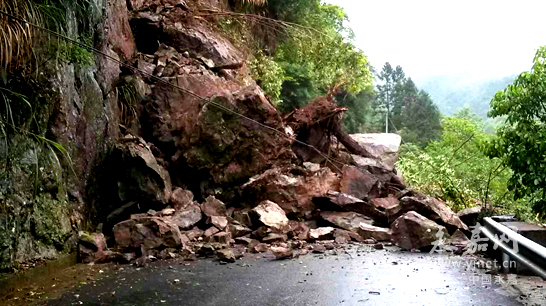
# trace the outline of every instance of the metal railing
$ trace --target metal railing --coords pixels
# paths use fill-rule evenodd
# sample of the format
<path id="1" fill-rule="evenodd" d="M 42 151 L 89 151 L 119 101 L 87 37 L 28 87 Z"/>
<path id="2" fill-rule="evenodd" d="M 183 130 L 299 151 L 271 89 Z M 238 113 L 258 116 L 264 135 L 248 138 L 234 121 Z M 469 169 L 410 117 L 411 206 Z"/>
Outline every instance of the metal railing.
<path id="1" fill-rule="evenodd" d="M 517 233 L 511 229 L 489 218 L 484 218 L 485 225 L 480 229 L 481 233 L 486 237 L 512 259 L 528 268 L 543 279 L 546 280 L 546 248 L 531 240 Z M 506 243 L 509 238 L 512 245 Z"/>

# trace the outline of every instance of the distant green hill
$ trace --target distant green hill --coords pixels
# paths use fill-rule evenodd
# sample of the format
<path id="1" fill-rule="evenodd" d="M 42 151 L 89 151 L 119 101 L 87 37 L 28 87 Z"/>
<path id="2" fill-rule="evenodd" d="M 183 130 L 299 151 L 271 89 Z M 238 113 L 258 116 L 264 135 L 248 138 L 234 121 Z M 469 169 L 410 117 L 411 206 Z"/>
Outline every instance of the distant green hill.
<path id="1" fill-rule="evenodd" d="M 503 89 L 515 79 L 516 75 L 508 76 L 496 79 L 489 79 L 473 80 L 467 76 L 434 76 L 414 80 L 418 87 L 426 91 L 432 96 L 433 100 L 438 106 L 441 112 L 445 115 L 451 115 L 461 109 L 467 107 L 474 112 L 481 118 L 487 118 L 487 113 L 489 110 L 489 104 L 496 92 Z"/>

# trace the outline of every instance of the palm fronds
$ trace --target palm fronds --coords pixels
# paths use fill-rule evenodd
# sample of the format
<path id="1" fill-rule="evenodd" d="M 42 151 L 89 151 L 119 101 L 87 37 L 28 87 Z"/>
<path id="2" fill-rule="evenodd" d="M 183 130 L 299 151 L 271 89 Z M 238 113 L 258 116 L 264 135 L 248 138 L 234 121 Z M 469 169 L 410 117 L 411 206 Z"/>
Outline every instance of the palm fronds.
<path id="1" fill-rule="evenodd" d="M 257 6 L 262 6 L 266 4 L 267 2 L 267 0 L 242 0 L 240 1 L 244 4 L 251 4 Z"/>
<path id="2" fill-rule="evenodd" d="M 18 66 L 25 62 L 29 58 L 32 53 L 32 49 L 36 35 L 36 30 L 28 24 L 0 15 L 0 66 L 4 71 L 8 71 L 11 64 Z M 35 4 L 29 0 L 2 0 L 0 3 L 0 10 L 7 13 L 36 24 L 41 24 L 42 20 L 41 16 Z"/>
<path id="3" fill-rule="evenodd" d="M 136 108 L 137 101 L 138 99 L 138 95 L 134 84 L 128 82 L 124 82 L 124 84 L 122 84 L 116 88 L 118 96 L 118 105 L 121 114 L 120 119 L 120 123 L 126 127 L 130 127 L 133 120 L 138 119 Z"/>

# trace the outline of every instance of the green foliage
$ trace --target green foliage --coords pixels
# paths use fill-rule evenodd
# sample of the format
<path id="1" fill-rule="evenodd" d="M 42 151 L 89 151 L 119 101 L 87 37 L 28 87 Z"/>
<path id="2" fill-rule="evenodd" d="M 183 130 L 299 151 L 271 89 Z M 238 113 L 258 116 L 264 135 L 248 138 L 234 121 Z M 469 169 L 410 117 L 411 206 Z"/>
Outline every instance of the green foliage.
<path id="1" fill-rule="evenodd" d="M 321 3 L 315 0 L 301 0 L 279 1 L 274 0 L 268 2 L 270 15 L 283 20 L 299 24 L 301 27 L 290 29 L 288 38 L 280 37 L 281 42 L 274 56 L 275 61 L 284 69 L 286 78 L 282 84 L 280 109 L 287 112 L 304 106 L 318 96 L 323 95 L 332 87 L 340 86 L 341 93 L 336 99 L 340 104 L 349 106 L 349 111 L 345 117 L 345 125 L 353 132 L 361 131 L 365 128 L 366 112 L 371 100 L 370 89 L 372 85 L 372 78 L 371 69 L 364 53 L 356 48 L 352 41 L 353 36 L 351 28 L 346 27 L 347 15 L 340 7 Z"/>
<path id="2" fill-rule="evenodd" d="M 256 80 L 274 105 L 278 105 L 281 101 L 280 99 L 283 82 L 285 78 L 285 73 L 278 63 L 274 61 L 271 57 L 265 55 L 262 51 L 258 51 L 253 60 L 251 61 L 250 66 L 253 78 Z"/>
<path id="3" fill-rule="evenodd" d="M 71 44 L 56 36 L 51 35 L 36 28 L 5 17 L 0 17 L 0 39 L 2 47 L 0 53 L 0 61 L 7 72 L 9 67 L 23 70 L 27 68 L 32 69 L 34 65 L 39 64 L 43 56 L 49 57 L 53 54 L 58 59 L 63 59 L 74 63 L 78 63 L 85 67 L 93 64 L 92 55 L 88 50 Z M 39 26 L 45 27 L 62 35 L 72 36 L 75 31 L 83 38 L 81 42 L 89 45 L 93 43 L 88 37 L 92 37 L 92 32 L 90 19 L 96 15 L 96 9 L 90 0 L 8 0 L 0 2 L 0 9 Z M 78 28 L 69 30 L 69 19 L 76 21 Z"/>
<path id="4" fill-rule="evenodd" d="M 517 77 L 512 85 L 508 85 L 506 89 L 497 93 L 491 102 L 491 110 L 488 115 L 492 117 L 506 116 L 506 122 L 498 131 L 497 137 L 489 142 L 487 152 L 489 156 L 501 158 L 512 171 L 508 186 L 514 193 L 515 199 L 521 199 L 525 197 L 530 197 L 534 208 L 541 216 L 546 216 L 546 83 L 546 47 L 540 47 L 534 58 L 532 69 L 528 72 L 524 72 Z"/>
<path id="5" fill-rule="evenodd" d="M 310 14 L 319 10 L 320 6 L 320 0 L 268 0 L 267 3 L 268 15 L 272 18 L 292 23 L 301 23 L 302 16 L 306 16 Z"/>
<path id="6" fill-rule="evenodd" d="M 387 62 L 384 66 L 378 77 L 381 82 L 377 85 L 377 97 L 375 111 L 381 112 L 383 117 L 388 113 L 389 121 L 388 126 L 388 130 L 394 130 L 402 136 L 405 142 L 410 142 L 425 147 L 429 142 L 438 138 L 441 130 L 440 121 L 440 112 L 428 93 L 417 88 L 411 78 L 406 78 L 405 74 L 402 68 L 398 65 L 395 69 Z M 383 120 L 381 130 L 386 131 L 385 120 Z"/>
<path id="7" fill-rule="evenodd" d="M 493 125 L 497 122 L 488 118 L 487 114 L 489 110 L 489 104 L 496 92 L 503 89 L 514 81 L 516 75 L 501 77 L 479 78 L 473 78 L 466 74 L 461 75 L 429 76 L 415 80 L 419 87 L 429 92 L 442 113 L 446 115 L 452 115 L 464 108 L 468 108 L 478 116 Z M 489 132 L 494 134 L 494 128 L 490 128 Z"/>
<path id="8" fill-rule="evenodd" d="M 366 91 L 362 91 L 357 94 L 353 94 L 348 92 L 342 92 L 335 96 L 336 102 L 341 106 L 347 107 L 350 111 L 344 116 L 344 126 L 349 133 L 361 133 L 359 132 L 370 130 L 369 122 L 373 119 L 369 117 L 374 113 L 371 112 L 372 104 L 375 98 L 375 92 L 371 89 Z"/>
<path id="9" fill-rule="evenodd" d="M 305 105 L 311 100 L 335 87 L 354 95 L 372 87 L 372 75 L 366 56 L 353 45 L 353 32 L 347 25 L 347 16 L 341 7 L 322 3 L 318 0 L 271 0 L 262 8 L 242 6 L 236 2 L 234 10 L 241 13 L 233 13 L 223 14 L 219 26 L 223 32 L 230 36 L 236 45 L 249 49 L 253 57 L 249 64 L 253 76 L 271 99 L 282 111 L 289 111 Z"/>
<path id="10" fill-rule="evenodd" d="M 69 169 L 73 171 L 71 157 L 65 148 L 60 144 L 49 139 L 44 136 L 45 132 L 40 122 L 37 113 L 42 110 L 36 107 L 41 103 L 32 100 L 22 94 L 0 87 L 0 139 L 3 139 L 5 151 L 1 153 L 5 156 L 4 166 L 6 171 L 13 162 L 11 158 L 14 158 L 13 151 L 17 149 L 17 144 L 11 145 L 9 139 L 17 137 L 28 140 L 33 143 L 34 151 L 43 150 L 47 152 L 45 159 L 40 160 L 36 157 L 34 170 L 35 175 L 34 188 L 34 195 L 36 195 L 39 182 L 38 178 L 43 169 L 51 170 L 59 187 L 63 186 L 62 175 L 63 170 L 62 167 L 61 158 L 67 162 Z M 36 133 L 30 131 L 35 129 Z"/>
<path id="11" fill-rule="evenodd" d="M 314 98 L 325 93 L 318 89 L 309 78 L 307 73 L 304 68 L 296 64 L 285 63 L 282 66 L 286 75 L 290 75 L 292 77 L 287 77 L 282 84 L 281 96 L 282 102 L 279 107 L 283 112 L 287 113 L 293 110 L 304 106 Z"/>
<path id="12" fill-rule="evenodd" d="M 372 86 L 372 77 L 366 56 L 359 50 L 339 32 L 335 20 L 329 20 L 331 14 L 326 11 L 321 14 L 316 14 L 315 26 L 323 33 L 318 37 L 310 32 L 300 31 L 292 34 L 292 39 L 285 41 L 278 50 L 274 58 L 284 66 L 288 64 L 300 66 L 300 69 L 293 69 L 305 75 L 287 75 L 292 78 L 308 78 L 316 88 L 325 91 L 341 83 L 348 92 L 357 93 Z M 323 7 L 329 8 L 325 4 Z"/>
<path id="13" fill-rule="evenodd" d="M 414 187 L 426 193 L 446 200 L 456 211 L 475 205 L 480 202 L 506 208 L 513 211 L 516 206 L 514 202 L 510 199 L 507 187 L 509 172 L 500 159 L 490 159 L 483 153 L 483 146 L 491 136 L 484 133 L 482 129 L 482 123 L 462 112 L 453 117 L 447 117 L 442 120 L 442 136 L 440 140 L 431 142 L 424 150 L 414 145 L 403 145 L 402 153 L 398 165 L 408 183 Z"/>

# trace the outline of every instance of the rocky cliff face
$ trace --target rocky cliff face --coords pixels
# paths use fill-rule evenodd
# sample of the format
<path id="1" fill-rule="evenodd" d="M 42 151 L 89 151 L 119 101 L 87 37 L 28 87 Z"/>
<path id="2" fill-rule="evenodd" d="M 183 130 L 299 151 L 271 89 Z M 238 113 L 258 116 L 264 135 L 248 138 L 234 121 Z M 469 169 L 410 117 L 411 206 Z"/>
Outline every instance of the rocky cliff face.
<path id="1" fill-rule="evenodd" d="M 199 200 L 215 193 L 226 200 L 238 198 L 237 185 L 274 164 L 280 156 L 290 159 L 294 157 L 289 148 L 290 143 L 269 130 L 222 110 L 218 106 L 237 112 L 277 129 L 284 129 L 281 118 L 249 75 L 245 55 L 234 47 L 228 38 L 220 33 L 213 22 L 195 15 L 200 8 L 217 8 L 222 5 L 216 1 L 159 0 L 155 1 L 95 0 L 90 2 L 90 13 L 84 27 L 90 28 L 95 47 L 105 54 L 144 72 L 133 71 L 99 54 L 93 54 L 93 65 L 59 62 L 45 64 L 39 79 L 42 88 L 47 88 L 47 105 L 40 114 L 47 129 L 46 137 L 62 145 L 72 160 L 60 160 L 58 170 L 44 166 L 38 171 L 34 160 L 55 158 L 59 155 L 34 148 L 31 142 L 24 139 L 10 139 L 17 148 L 9 153 L 13 165 L 2 185 L 2 204 L 0 211 L 0 268 L 9 268 L 18 263 L 45 257 L 53 257 L 57 252 L 72 249 L 76 231 L 93 228 L 102 223 L 109 226 L 130 212 L 136 202 L 139 209 L 161 208 L 168 200 L 172 184 L 192 190 Z M 67 16 L 71 37 L 79 37 L 82 20 L 75 20 L 75 14 L 69 10 Z M 129 134 L 140 138 L 124 138 L 125 144 L 117 144 L 118 140 Z M 8 150 L 4 147 L 3 153 L 7 158 Z M 202 98 L 214 100 L 213 105 Z"/>
<path id="2" fill-rule="evenodd" d="M 364 239 L 389 240 L 392 230 L 370 225 L 388 226 L 408 212 L 417 211 L 423 214 L 421 219 L 400 219 L 398 228 L 421 228 L 419 220 L 429 218 L 450 230 L 467 229 L 443 203 L 425 198 L 410 199 L 407 193 L 394 196 L 405 187 L 394 169 L 400 138 L 396 136 L 383 146 L 363 136 L 350 136 L 340 128 L 341 116 L 346 109 L 338 107 L 328 96 L 283 118 L 251 77 L 246 64 L 248 57 L 217 29 L 216 21 L 198 13 L 225 6 L 217 1 L 163 0 L 93 0 L 88 21 L 97 53 L 93 54 L 93 65 L 70 62 L 46 63 L 39 81 L 46 103 L 40 114 L 46 138 L 62 145 L 70 158 L 59 160 L 59 147 L 53 146 L 51 151 L 39 148 L 27 138 L 16 136 L 0 142 L 0 151 L 9 161 L 9 173 L 0 183 L 0 269 L 11 268 L 22 262 L 53 257 L 58 253 L 73 250 L 79 238 L 79 248 L 85 261 L 113 259 L 128 261 L 137 257 L 145 261 L 151 256 L 168 257 L 177 252 L 188 254 L 212 251 L 203 241 L 229 246 L 236 242 L 254 251 L 267 251 L 266 243 L 277 245 L 276 253 L 283 258 L 291 254 L 284 244 L 290 238 L 298 248 L 305 248 L 304 240 L 360 241 Z M 80 24 L 68 10 L 69 33 L 77 38 Z M 413 249 L 412 240 L 401 230 L 399 235 Z M 97 231 L 95 235 L 82 235 L 79 231 Z M 318 227 L 317 222 L 338 227 Z M 312 144 L 314 148 L 302 146 L 301 141 Z M 230 257 L 227 251 L 218 255 Z"/>
<path id="3" fill-rule="evenodd" d="M 52 145 L 39 146 L 28 137 L 14 136 L 2 140 L 1 156 L 3 160 L 9 160 L 0 189 L 1 198 L 0 211 L 0 269 L 6 269 L 29 260 L 54 257 L 58 251 L 69 251 L 74 244 L 77 230 L 85 226 L 87 210 L 86 206 L 89 183 L 92 179 L 94 170 L 119 135 L 120 111 L 118 96 L 112 85 L 118 81 L 121 70 L 119 64 L 109 61 L 98 55 L 91 55 L 91 65 L 62 61 L 43 61 L 37 80 L 39 84 L 31 88 L 34 92 L 22 91 L 26 96 L 39 95 L 45 103 L 36 118 L 46 127 L 45 137 L 64 146 L 72 160 L 57 160 L 62 154 Z M 132 58 L 135 52 L 135 45 L 129 22 L 129 13 L 124 0 L 107 1 L 95 0 L 89 2 L 87 20 L 76 20 L 75 5 L 66 12 L 67 26 L 71 37 L 77 37 L 82 33 L 81 22 L 90 30 L 97 49 L 122 61 Z M 7 76 L 14 79 L 18 76 Z"/>

